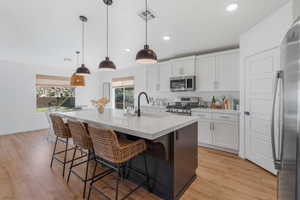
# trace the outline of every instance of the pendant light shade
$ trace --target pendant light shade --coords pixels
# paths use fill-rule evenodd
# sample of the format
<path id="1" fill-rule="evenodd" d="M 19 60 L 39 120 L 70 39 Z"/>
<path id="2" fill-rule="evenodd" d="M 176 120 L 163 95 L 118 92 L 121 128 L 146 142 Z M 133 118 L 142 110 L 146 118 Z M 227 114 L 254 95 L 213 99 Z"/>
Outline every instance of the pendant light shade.
<path id="1" fill-rule="evenodd" d="M 85 81 L 84 76 L 78 75 L 75 73 L 71 76 L 71 86 L 85 86 Z"/>
<path id="2" fill-rule="evenodd" d="M 89 70 L 85 65 L 86 64 L 81 64 L 81 65 L 78 69 L 77 67 L 76 74 L 78 75 L 87 76 L 85 75 L 90 75 L 90 71 Z"/>
<path id="3" fill-rule="evenodd" d="M 85 80 L 84 76 L 80 75 L 79 75 L 76 73 L 74 73 L 71 77 L 71 86 L 85 86 Z M 77 59 L 76 66 L 80 65 L 79 64 L 79 56 L 80 52 L 78 51 L 76 51 Z"/>
<path id="4" fill-rule="evenodd" d="M 106 6 L 106 12 L 107 16 L 106 21 L 107 28 L 106 37 L 106 45 L 107 55 L 105 59 L 99 65 L 99 69 L 102 71 L 114 71 L 116 70 L 116 66 L 115 65 L 110 59 L 108 55 L 109 53 L 108 49 L 109 47 L 108 43 L 109 41 L 109 30 L 108 13 L 108 7 L 114 2 L 111 0 L 103 0 L 103 1 Z"/>
<path id="5" fill-rule="evenodd" d="M 136 62 L 140 64 L 153 64 L 157 63 L 157 56 L 155 52 L 151 49 L 150 49 L 148 45 L 146 45 L 145 44 L 144 49 L 143 49 L 138 52 L 136 56 Z"/>
<path id="6" fill-rule="evenodd" d="M 115 71 L 116 69 L 116 68 L 115 64 L 111 61 L 110 61 L 109 57 L 106 57 L 104 61 L 102 61 L 99 65 L 99 69 L 103 70 L 104 71 Z"/>
<path id="7" fill-rule="evenodd" d="M 146 8 L 146 12 L 145 10 L 146 16 L 146 31 L 145 29 L 146 35 L 146 44 L 145 44 L 143 49 L 138 52 L 136 56 L 136 62 L 140 64 L 153 64 L 157 63 L 157 56 L 155 52 L 151 49 L 149 48 L 148 41 L 148 2 L 149 1 L 145 0 Z"/>
<path id="8" fill-rule="evenodd" d="M 89 75 L 90 75 L 90 70 L 86 67 L 84 63 L 85 62 L 84 58 L 85 60 L 85 53 L 84 55 L 85 49 L 85 23 L 86 23 L 88 19 L 84 16 L 80 16 L 79 18 L 82 22 L 82 63 L 80 67 L 78 67 L 75 73 L 78 75 L 84 76 Z"/>

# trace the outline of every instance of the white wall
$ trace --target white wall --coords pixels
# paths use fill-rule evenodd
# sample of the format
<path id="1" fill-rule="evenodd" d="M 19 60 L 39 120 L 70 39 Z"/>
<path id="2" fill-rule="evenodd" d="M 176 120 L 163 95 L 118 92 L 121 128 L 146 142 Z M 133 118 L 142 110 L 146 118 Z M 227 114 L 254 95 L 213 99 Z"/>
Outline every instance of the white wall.
<path id="1" fill-rule="evenodd" d="M 290 2 L 285 5 L 259 23 L 240 36 L 240 49 L 241 83 L 241 95 L 240 100 L 241 100 L 240 139 L 240 156 L 244 157 L 245 150 L 244 125 L 244 121 L 245 93 L 245 61 L 247 57 L 275 48 L 280 46 L 281 42 L 292 23 L 292 2 Z"/>
<path id="2" fill-rule="evenodd" d="M 35 65 L 18 63 L 7 61 L 0 61 L 0 69 L 3 71 L 0 74 L 0 92 L 1 96 L 0 105 L 0 135 L 21 132 L 40 129 L 47 128 L 48 124 L 44 113 L 40 113 L 36 112 L 36 95 L 35 84 L 36 74 L 43 74 L 56 75 L 69 76 L 72 74 L 72 70 L 67 70 L 62 67 L 39 66 Z M 82 88 L 76 89 L 76 104 L 81 105 L 88 105 L 91 98 L 99 97 L 99 90 L 97 89 L 99 85 L 98 81 L 98 77 L 95 72 L 91 77 L 87 79 L 87 86 Z"/>
<path id="3" fill-rule="evenodd" d="M 102 88 L 102 84 L 105 82 L 111 82 L 112 80 L 112 78 L 123 77 L 134 76 L 135 78 L 135 99 L 137 99 L 139 93 L 145 90 L 146 86 L 146 70 L 145 66 L 141 65 L 137 66 L 134 66 L 129 68 L 121 69 L 123 70 L 118 70 L 114 72 L 104 72 L 106 71 L 99 72 L 100 90 L 100 96 L 104 95 L 103 94 Z M 135 100 L 135 105 L 137 105 L 137 103 Z M 113 98 L 112 101 L 110 102 L 113 102 Z"/>

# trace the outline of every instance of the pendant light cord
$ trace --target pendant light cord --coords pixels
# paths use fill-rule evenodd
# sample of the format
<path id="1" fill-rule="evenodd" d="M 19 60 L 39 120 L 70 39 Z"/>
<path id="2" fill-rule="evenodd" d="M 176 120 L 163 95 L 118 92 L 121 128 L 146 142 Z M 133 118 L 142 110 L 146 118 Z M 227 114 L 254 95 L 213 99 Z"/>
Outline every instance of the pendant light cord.
<path id="1" fill-rule="evenodd" d="M 145 0 L 146 6 L 146 45 L 148 45 L 148 2 L 149 1 Z"/>
<path id="2" fill-rule="evenodd" d="M 109 5 L 107 3 L 107 14 L 106 12 L 107 16 L 107 22 L 106 20 L 107 25 L 107 29 L 106 34 L 107 38 L 106 36 L 107 40 L 107 45 L 106 43 L 107 47 L 107 58 L 108 56 L 108 50 L 109 46 L 108 48 L 109 44 L 109 41 L 108 43 L 109 37 L 108 35 L 109 33 L 108 27 L 109 29 L 108 20 L 108 9 Z"/>
<path id="3" fill-rule="evenodd" d="M 85 49 L 84 51 L 85 46 L 84 42 L 85 34 L 85 22 L 82 22 L 82 64 L 86 63 L 85 62 L 84 59 L 85 59 L 84 55 Z"/>
<path id="4" fill-rule="evenodd" d="M 80 65 L 79 64 L 79 60 L 80 52 L 78 50 L 76 53 L 77 57 L 76 55 L 76 66 Z"/>

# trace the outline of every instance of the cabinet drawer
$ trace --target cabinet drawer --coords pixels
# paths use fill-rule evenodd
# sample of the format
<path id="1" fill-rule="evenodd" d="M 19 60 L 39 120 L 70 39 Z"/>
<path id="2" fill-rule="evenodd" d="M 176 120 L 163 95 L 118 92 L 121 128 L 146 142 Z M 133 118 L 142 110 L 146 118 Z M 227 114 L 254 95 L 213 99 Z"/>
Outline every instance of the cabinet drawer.
<path id="1" fill-rule="evenodd" d="M 213 114 L 212 119 L 213 117 L 213 120 L 223 121 L 227 121 L 238 122 L 238 117 L 237 115 L 227 114 Z"/>
<path id="2" fill-rule="evenodd" d="M 201 119 L 204 120 L 211 120 L 212 118 L 212 114 L 211 113 L 197 112 L 193 112 L 193 114 L 191 115 L 198 117 L 201 121 Z"/>

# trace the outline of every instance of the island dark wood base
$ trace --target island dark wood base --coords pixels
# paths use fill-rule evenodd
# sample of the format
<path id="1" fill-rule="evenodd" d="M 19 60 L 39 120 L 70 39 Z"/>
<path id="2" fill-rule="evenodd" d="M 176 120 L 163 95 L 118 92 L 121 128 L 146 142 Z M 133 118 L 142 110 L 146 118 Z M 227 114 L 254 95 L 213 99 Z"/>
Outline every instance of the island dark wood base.
<path id="1" fill-rule="evenodd" d="M 196 178 L 196 170 L 198 166 L 198 149 L 197 144 L 198 126 L 196 122 L 160 138 L 154 141 L 147 141 L 148 148 L 147 153 L 147 163 L 149 172 L 151 179 L 151 186 L 150 191 L 160 197 L 167 200 L 176 200 L 180 198 Z M 143 160 L 142 156 L 139 156 L 131 161 L 131 167 L 142 173 L 145 172 Z M 131 173 L 129 177 L 130 180 L 136 183 L 140 183 L 142 178 L 135 174 Z"/>

